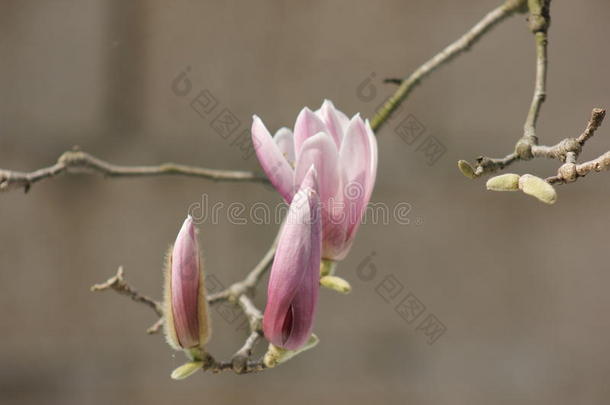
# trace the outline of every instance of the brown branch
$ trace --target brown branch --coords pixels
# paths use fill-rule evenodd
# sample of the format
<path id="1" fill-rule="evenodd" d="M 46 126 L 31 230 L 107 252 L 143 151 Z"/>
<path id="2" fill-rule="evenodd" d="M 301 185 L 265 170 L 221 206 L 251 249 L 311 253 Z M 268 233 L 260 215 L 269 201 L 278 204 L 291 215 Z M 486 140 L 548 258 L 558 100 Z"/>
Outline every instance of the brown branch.
<path id="1" fill-rule="evenodd" d="M 540 145 L 532 145 L 531 150 L 532 158 L 539 158 L 556 159 L 564 163 L 560 166 L 556 175 L 544 179 L 551 184 L 563 184 L 573 182 L 591 172 L 598 172 L 610 169 L 610 151 L 603 154 L 597 158 L 590 161 L 578 164 L 577 161 L 582 152 L 583 147 L 601 125 L 605 117 L 606 110 L 599 108 L 593 108 L 590 118 L 583 133 L 576 137 L 569 137 L 552 146 Z M 468 177 L 475 177 L 501 169 L 515 161 L 520 159 L 519 155 L 515 152 L 502 159 L 495 159 L 484 157 L 478 157 L 476 170 L 472 169 L 467 162 L 460 161 L 460 168 L 465 175 L 472 174 Z"/>
<path id="2" fill-rule="evenodd" d="M 213 356 L 206 354 L 206 358 L 204 360 L 203 370 L 212 372 L 213 373 L 219 373 L 225 371 L 232 371 L 238 374 L 244 374 L 258 372 L 266 369 L 266 367 L 261 360 L 253 361 L 248 360 L 243 363 L 239 363 L 235 360 L 218 362 Z"/>
<path id="3" fill-rule="evenodd" d="M 250 333 L 242 347 L 235 352 L 230 361 L 222 362 L 216 361 L 212 355 L 206 354 L 203 370 L 214 372 L 231 371 L 240 374 L 262 371 L 265 367 L 261 359 L 255 361 L 251 360 L 253 350 L 263 337 L 262 326 L 262 313 L 255 305 L 249 296 L 269 267 L 274 257 L 277 241 L 277 236 L 272 245 L 260 261 L 248 274 L 244 279 L 231 285 L 223 291 L 208 296 L 207 301 L 211 305 L 224 301 L 228 301 L 237 304 L 248 320 Z M 101 291 L 111 289 L 121 294 L 126 295 L 136 302 L 142 303 L 153 309 L 159 318 L 154 325 L 147 329 L 147 333 L 157 333 L 163 325 L 163 308 L 161 303 L 139 293 L 124 280 L 124 268 L 119 267 L 117 274 L 106 281 L 91 287 L 91 291 Z"/>
<path id="4" fill-rule="evenodd" d="M 119 266 L 116 275 L 110 278 L 105 282 L 93 285 L 90 289 L 93 292 L 111 289 L 123 295 L 130 297 L 133 301 L 145 304 L 155 311 L 155 312 L 159 317 L 163 316 L 162 304 L 155 300 L 139 293 L 124 280 L 124 270 L 122 266 Z"/>
<path id="5" fill-rule="evenodd" d="M 163 317 L 160 317 L 153 325 L 146 330 L 147 333 L 150 334 L 154 334 L 158 333 L 161 329 L 163 327 L 164 319 Z"/>
<path id="6" fill-rule="evenodd" d="M 119 266 L 116 274 L 104 282 L 94 285 L 89 289 L 93 292 L 98 291 L 113 290 L 120 294 L 125 295 L 132 299 L 134 301 L 144 304 L 152 309 L 159 318 L 152 326 L 147 329 L 147 333 L 152 334 L 157 333 L 161 328 L 163 321 L 163 311 L 161 303 L 147 296 L 141 294 L 127 283 L 124 279 L 124 270 L 122 266 Z"/>
<path id="7" fill-rule="evenodd" d="M 71 150 L 63 153 L 54 165 L 28 173 L 0 169 L 0 192 L 16 188 L 23 188 L 27 192 L 34 183 L 45 179 L 52 178 L 64 173 L 96 172 L 108 177 L 136 177 L 177 175 L 195 177 L 216 181 L 249 182 L 267 183 L 269 181 L 265 177 L 246 171 L 240 171 L 220 170 L 189 166 L 172 163 L 165 163 L 155 166 L 124 166 L 112 164 L 79 150 Z"/>
<path id="8" fill-rule="evenodd" d="M 583 146 L 594 134 L 596 130 L 600 127 L 605 117 L 606 111 L 603 109 L 597 108 L 592 111 L 591 117 L 587 124 L 585 129 L 582 134 L 577 137 L 577 141 Z"/>
<path id="9" fill-rule="evenodd" d="M 546 88 L 548 31 L 550 24 L 550 0 L 528 0 L 528 6 L 530 13 L 529 21 L 530 29 L 535 36 L 536 50 L 536 77 L 533 97 L 524 126 L 524 133 L 517 143 L 513 152 L 502 158 L 493 158 L 482 156 L 476 159 L 476 163 L 473 168 L 467 161 L 459 161 L 458 165 L 463 174 L 470 178 L 474 178 L 500 170 L 519 160 L 530 160 L 536 158 L 556 159 L 564 162 L 559 168 L 557 174 L 545 179 L 549 184 L 560 184 L 571 183 L 593 171 L 597 172 L 607 170 L 610 166 L 610 151 L 593 160 L 579 164 L 577 162 L 583 147 L 603 122 L 606 111 L 600 108 L 593 109 L 591 116 L 583 133 L 576 137 L 569 137 L 552 146 L 539 145 L 536 130 L 536 124 L 542 104 L 546 97 Z"/>
<path id="10" fill-rule="evenodd" d="M 558 150 L 549 152 L 553 157 L 557 156 L 560 159 L 565 162 L 558 170 L 557 175 L 548 178 L 545 180 L 551 184 L 562 184 L 574 182 L 579 178 L 583 177 L 592 172 L 598 172 L 610 169 L 610 151 L 603 154 L 597 158 L 589 161 L 578 164 L 576 162 L 585 143 L 592 137 L 603 121 L 606 111 L 602 109 L 594 109 L 585 129 L 583 133 L 576 138 L 569 138 L 561 142 L 555 146 Z M 572 149 L 568 149 L 565 145 L 572 146 Z"/>
<path id="11" fill-rule="evenodd" d="M 490 31 L 493 27 L 513 14 L 517 12 L 525 11 L 526 0 L 506 0 L 504 3 L 484 16 L 478 23 L 458 39 L 415 70 L 410 76 L 403 80 L 397 79 L 390 79 L 389 82 L 400 85 L 395 92 L 376 112 L 371 121 L 371 126 L 374 131 L 380 129 L 390 116 L 400 105 L 417 85 L 425 78 L 441 66 L 449 62 L 459 55 L 467 51 L 485 34 Z"/>
<path id="12" fill-rule="evenodd" d="M 536 125 L 542 103 L 546 98 L 546 81 L 548 61 L 547 57 L 548 35 L 548 29 L 550 25 L 550 0 L 528 0 L 529 18 L 530 29 L 534 35 L 536 47 L 536 76 L 533 96 L 524 125 L 524 130 L 522 135 L 515 145 L 514 151 L 502 158 L 494 158 L 483 156 L 477 158 L 474 168 L 466 161 L 459 161 L 460 170 L 468 177 L 474 178 L 500 170 L 519 160 L 529 160 L 533 158 L 548 155 L 547 147 L 538 146 L 538 138 L 536 134 Z"/>
<path id="13" fill-rule="evenodd" d="M 536 75 L 534 93 L 530 107 L 524 126 L 524 133 L 521 141 L 524 145 L 517 145 L 517 149 L 524 148 L 526 149 L 518 152 L 523 159 L 532 158 L 528 154 L 527 147 L 537 143 L 536 133 L 535 129 L 541 106 L 546 98 L 546 82 L 548 61 L 547 57 L 548 37 L 548 29 L 550 25 L 550 0 L 528 0 L 530 30 L 534 34 L 536 46 Z"/>
<path id="14" fill-rule="evenodd" d="M 565 163 L 558 170 L 557 176 L 547 177 L 546 181 L 551 184 L 561 184 L 573 182 L 592 171 L 608 170 L 608 153 L 588 162 L 577 164 L 577 160 L 586 142 L 592 137 L 603 121 L 606 111 L 599 108 L 593 109 L 591 116 L 583 133 L 576 137 L 569 137 L 552 146 L 539 145 L 536 130 L 536 125 L 541 106 L 546 97 L 546 91 L 548 31 L 550 24 L 550 0 L 528 0 L 530 30 L 534 34 L 536 46 L 536 77 L 532 101 L 525 121 L 523 134 L 516 144 L 514 151 L 502 158 L 493 158 L 482 156 L 476 159 L 476 163 L 473 168 L 467 161 L 459 161 L 458 165 L 463 174 L 470 178 L 474 178 L 500 170 L 519 160 L 528 160 L 539 158 L 557 159 Z"/>

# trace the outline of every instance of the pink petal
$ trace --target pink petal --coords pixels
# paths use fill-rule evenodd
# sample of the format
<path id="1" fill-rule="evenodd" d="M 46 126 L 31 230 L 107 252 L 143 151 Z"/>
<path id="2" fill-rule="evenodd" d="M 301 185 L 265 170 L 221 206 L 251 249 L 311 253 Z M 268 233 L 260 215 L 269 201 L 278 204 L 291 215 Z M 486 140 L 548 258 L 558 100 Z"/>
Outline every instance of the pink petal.
<path id="1" fill-rule="evenodd" d="M 371 166 L 371 148 L 370 139 L 364 123 L 358 115 L 351 120 L 339 153 L 339 158 L 343 181 L 344 193 L 347 199 L 349 209 L 358 213 L 362 209 L 362 205 L 366 199 L 367 183 Z M 354 217 L 350 217 L 351 222 L 354 223 Z"/>
<path id="2" fill-rule="evenodd" d="M 199 249 L 192 218 L 188 216 L 178 234 L 172 253 L 171 282 L 171 294 L 174 325 L 178 340 L 182 348 L 190 348 L 198 346 L 200 336 L 198 307 L 200 268 Z"/>
<path id="3" fill-rule="evenodd" d="M 348 252 L 369 201 L 374 184 L 376 167 L 376 140 L 371 137 L 366 125 L 357 114 L 351 121 L 344 138 L 339 154 L 339 162 L 341 174 L 345 209 L 345 229 L 344 239 L 341 246 L 338 239 L 325 239 L 325 256 L 327 251 L 331 251 L 335 257 L 325 257 L 339 260 L 343 259 Z M 336 235 L 340 235 L 338 231 L 334 231 Z"/>
<path id="4" fill-rule="evenodd" d="M 315 112 L 322 120 L 325 124 L 339 149 L 344 135 L 344 133 L 348 126 L 349 120 L 345 114 L 335 108 L 334 104 L 329 100 L 325 100 L 320 109 Z"/>
<path id="5" fill-rule="evenodd" d="M 304 142 L 311 137 L 320 132 L 325 132 L 327 129 L 323 121 L 313 112 L 308 108 L 306 107 L 302 109 L 297 118 L 294 129 L 294 138 L 296 155 L 298 156 Z"/>
<path id="6" fill-rule="evenodd" d="M 345 256 L 347 254 L 346 245 L 348 223 L 347 218 L 348 212 L 344 208 L 342 201 L 337 214 L 333 214 L 330 212 L 322 212 L 323 226 L 323 247 L 322 258 L 330 260 L 342 260 Z"/>
<path id="7" fill-rule="evenodd" d="M 263 328 L 265 336 L 272 344 L 292 350 L 297 349 L 305 343 L 311 334 L 317 304 L 319 284 L 319 269 L 321 257 L 321 236 L 320 203 L 316 189 L 315 169 L 311 168 L 303 182 L 303 186 L 295 196 L 290 206 L 285 226 L 282 230 L 269 280 L 267 303 L 263 319 Z"/>
<path id="8" fill-rule="evenodd" d="M 367 183 L 366 196 L 367 204 L 370 199 L 375 185 L 378 163 L 378 148 L 377 139 L 371 127 L 368 118 L 365 123 L 366 128 L 369 139 L 371 155 L 369 173 L 367 177 Z"/>
<path id="9" fill-rule="evenodd" d="M 338 194 L 339 190 L 339 182 L 338 153 L 337 148 L 331 136 L 325 133 L 318 133 L 305 141 L 297 157 L 297 161 L 295 171 L 295 188 L 299 187 L 312 165 L 315 167 L 318 176 L 319 194 L 323 205 L 327 206 L 331 198 L 335 198 Z"/>
<path id="10" fill-rule="evenodd" d="M 273 138 L 279 149 L 289 163 L 289 164 L 294 165 L 296 159 L 294 143 L 294 139 L 292 131 L 288 128 L 282 126 L 276 133 Z"/>
<path id="11" fill-rule="evenodd" d="M 252 134 L 253 144 L 260 164 L 272 184 L 287 202 L 291 201 L 294 194 L 293 182 L 294 172 L 292 168 L 278 146 L 272 138 L 269 132 L 259 117 L 253 115 Z"/>

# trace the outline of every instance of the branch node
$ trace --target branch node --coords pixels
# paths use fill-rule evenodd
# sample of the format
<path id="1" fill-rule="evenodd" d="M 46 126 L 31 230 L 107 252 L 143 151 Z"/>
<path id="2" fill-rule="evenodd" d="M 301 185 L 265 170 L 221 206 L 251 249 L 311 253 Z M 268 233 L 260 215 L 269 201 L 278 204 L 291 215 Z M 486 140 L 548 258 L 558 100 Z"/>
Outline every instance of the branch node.
<path id="1" fill-rule="evenodd" d="M 531 160 L 534 156 L 532 152 L 532 147 L 537 144 L 537 137 L 533 135 L 525 135 L 520 139 L 515 146 L 515 153 L 519 159 L 524 160 Z"/>
<path id="2" fill-rule="evenodd" d="M 550 25 L 550 0 L 528 0 L 528 7 L 530 11 L 530 16 L 528 20 L 530 29 L 533 33 L 537 33 L 541 32 L 546 33 Z"/>

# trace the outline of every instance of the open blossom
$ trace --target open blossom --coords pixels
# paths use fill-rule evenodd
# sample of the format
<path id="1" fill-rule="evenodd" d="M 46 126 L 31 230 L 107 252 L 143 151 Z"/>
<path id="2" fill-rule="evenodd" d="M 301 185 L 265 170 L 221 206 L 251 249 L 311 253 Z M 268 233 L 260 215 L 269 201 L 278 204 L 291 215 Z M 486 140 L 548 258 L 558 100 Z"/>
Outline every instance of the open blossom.
<path id="1" fill-rule="evenodd" d="M 313 165 L 317 171 L 322 209 L 323 241 L 323 259 L 342 260 L 348 252 L 374 188 L 377 166 L 377 142 L 368 121 L 363 121 L 358 114 L 350 119 L 343 113 L 335 108 L 330 100 L 325 100 L 320 109 L 314 112 L 305 106 L 298 116 L 294 128 L 294 132 L 287 128 L 282 128 L 272 137 L 260 118 L 253 116 L 252 134 L 253 142 L 260 164 L 273 185 L 288 203 L 292 201 L 295 191 L 299 189 L 308 170 Z"/>
<path id="2" fill-rule="evenodd" d="M 298 192 L 292 200 L 287 216 L 286 222 L 282 229 L 270 275 L 266 306 L 263 319 L 263 330 L 267 340 L 277 346 L 291 350 L 296 350 L 305 344 L 311 335 L 318 297 L 319 283 L 319 272 L 321 256 L 321 235 L 320 204 L 315 168 L 311 167 L 304 179 Z"/>
<path id="3" fill-rule="evenodd" d="M 164 309 L 165 321 L 165 332 L 168 343 L 177 350 L 201 349 L 207 342 L 210 335 L 210 331 L 203 273 L 195 227 L 191 216 L 189 215 L 184 222 L 179 232 L 166 265 L 165 284 L 165 305 Z"/>

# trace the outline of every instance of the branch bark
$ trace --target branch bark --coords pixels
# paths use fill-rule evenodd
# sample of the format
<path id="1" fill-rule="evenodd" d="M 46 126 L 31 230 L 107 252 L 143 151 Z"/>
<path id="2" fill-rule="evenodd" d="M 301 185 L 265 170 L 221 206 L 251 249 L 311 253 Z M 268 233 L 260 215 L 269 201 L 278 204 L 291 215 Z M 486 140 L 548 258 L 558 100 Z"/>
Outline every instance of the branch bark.
<path id="1" fill-rule="evenodd" d="M 16 188 L 22 188 L 27 192 L 34 183 L 66 173 L 96 172 L 107 177 L 144 177 L 177 175 L 202 178 L 215 181 L 250 182 L 268 183 L 266 177 L 247 171 L 218 170 L 171 163 L 165 163 L 155 166 L 123 166 L 110 163 L 79 150 L 72 150 L 63 153 L 54 165 L 27 173 L 0 169 L 0 191 L 5 191 Z"/>
<path id="2" fill-rule="evenodd" d="M 412 74 L 402 81 L 395 92 L 375 114 L 371 121 L 371 126 L 374 131 L 379 130 L 392 114 L 408 96 L 415 87 L 425 78 L 441 66 L 449 62 L 459 55 L 467 51 L 485 34 L 498 24 L 516 12 L 525 12 L 526 0 L 507 0 L 501 5 L 490 12 L 474 26 L 457 40 L 448 46 L 414 71 Z M 390 82 L 396 83 L 400 80 L 390 78 Z"/>
<path id="3" fill-rule="evenodd" d="M 534 35 L 536 47 L 536 77 L 533 96 L 525 122 L 523 135 L 516 144 L 514 151 L 502 158 L 493 158 L 482 156 L 476 159 L 476 164 L 474 168 L 466 161 L 457 162 L 460 169 L 467 177 L 474 178 L 500 170 L 519 160 L 529 160 L 537 158 L 557 159 L 565 163 L 560 166 L 556 175 L 544 179 L 551 184 L 560 184 L 571 183 L 593 171 L 609 170 L 610 164 L 609 151 L 596 159 L 577 165 L 577 160 L 580 155 L 585 144 L 600 126 L 604 119 L 606 111 L 600 108 L 594 108 L 584 132 L 577 137 L 568 137 L 553 146 L 540 145 L 536 130 L 536 125 L 542 104 L 546 98 L 546 81 L 548 61 L 547 55 L 548 39 L 548 30 L 550 26 L 550 0 L 528 0 L 529 18 L 529 27 Z"/>
<path id="4" fill-rule="evenodd" d="M 204 361 L 204 370 L 213 372 L 232 371 L 238 374 L 257 372 L 265 369 L 262 359 L 251 360 L 253 350 L 263 337 L 262 326 L 262 313 L 256 306 L 249 295 L 255 288 L 262 277 L 269 268 L 274 256 L 277 243 L 277 237 L 267 252 L 259 262 L 247 275 L 244 279 L 231 285 L 223 291 L 208 296 L 207 301 L 211 305 L 224 301 L 228 301 L 238 306 L 248 320 L 250 332 L 244 343 L 234 354 L 229 361 L 218 361 L 208 352 Z M 92 286 L 91 291 L 113 290 L 120 294 L 130 297 L 133 301 L 144 304 L 154 310 L 159 319 L 146 332 L 150 334 L 158 332 L 163 324 L 163 308 L 162 303 L 139 293 L 125 281 L 123 268 L 119 267 L 115 276 L 102 283 Z"/>

